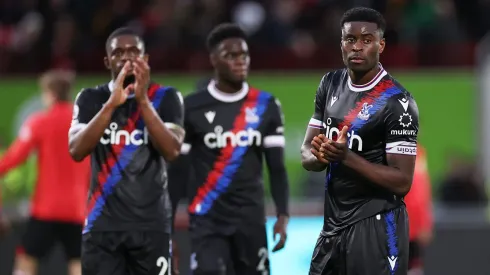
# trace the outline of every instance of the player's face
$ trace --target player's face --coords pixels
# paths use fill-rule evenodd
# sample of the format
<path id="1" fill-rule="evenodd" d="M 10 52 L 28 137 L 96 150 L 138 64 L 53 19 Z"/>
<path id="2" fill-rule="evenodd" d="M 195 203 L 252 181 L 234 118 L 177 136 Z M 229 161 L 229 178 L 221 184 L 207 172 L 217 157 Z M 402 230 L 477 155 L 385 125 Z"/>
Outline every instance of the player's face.
<path id="1" fill-rule="evenodd" d="M 220 76 L 225 79 L 232 82 L 241 82 L 245 81 L 248 75 L 250 60 L 248 46 L 244 39 L 237 38 L 231 38 L 223 40 L 213 54 L 212 59 L 213 66 L 216 68 Z"/>
<path id="2" fill-rule="evenodd" d="M 112 39 L 107 46 L 107 55 L 104 60 L 106 66 L 112 73 L 114 77 L 117 76 L 127 61 L 134 61 L 138 57 L 143 57 L 147 62 L 148 58 L 144 51 L 144 44 L 137 36 L 129 35 L 122 35 Z M 130 74 L 132 76 L 132 66 Z"/>
<path id="3" fill-rule="evenodd" d="M 379 61 L 379 55 L 384 51 L 385 41 L 378 29 L 377 24 L 366 22 L 349 22 L 344 24 L 342 31 L 341 47 L 344 64 L 351 70 L 359 72 L 367 72 L 377 65 Z"/>

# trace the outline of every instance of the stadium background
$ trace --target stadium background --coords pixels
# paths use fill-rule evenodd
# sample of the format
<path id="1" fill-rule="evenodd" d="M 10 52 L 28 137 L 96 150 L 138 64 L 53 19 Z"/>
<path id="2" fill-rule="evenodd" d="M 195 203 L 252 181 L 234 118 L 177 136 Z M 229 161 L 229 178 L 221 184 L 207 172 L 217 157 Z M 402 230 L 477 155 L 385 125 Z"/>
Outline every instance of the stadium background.
<path id="1" fill-rule="evenodd" d="M 122 0 L 114 1 L 25 0 L 21 1 L 3 0 L 0 4 L 0 124 L 0 143 L 4 149 L 16 135 L 21 124 L 29 114 L 41 108 L 36 76 L 45 69 L 57 67 L 77 70 L 76 89 L 108 82 L 108 72 L 103 69 L 104 39 L 112 29 L 124 25 L 140 28 L 146 39 L 155 81 L 177 87 L 185 94 L 192 92 L 199 81 L 211 74 L 203 42 L 207 33 L 218 22 L 234 21 L 242 25 L 250 35 L 252 62 L 251 85 L 272 93 L 281 100 L 286 119 L 287 163 L 292 192 L 292 217 L 287 248 L 272 256 L 273 274 L 305 274 L 317 234 L 321 227 L 323 177 L 322 173 L 305 173 L 299 162 L 299 148 L 313 108 L 314 93 L 321 77 L 329 69 L 341 67 L 338 21 L 343 11 L 354 5 L 372 6 L 383 12 L 388 23 L 386 52 L 382 56 L 382 63 L 416 98 L 421 114 L 420 143 L 426 148 L 435 204 L 436 229 L 433 242 L 427 254 L 427 275 L 487 274 L 490 269 L 487 248 L 490 243 L 490 231 L 486 211 L 486 196 L 478 167 L 481 123 L 478 84 L 476 45 L 487 31 L 490 24 L 484 13 L 490 10 L 490 4 L 458 0 L 406 1 L 402 0 L 354 1 L 289 0 L 253 1 L 175 1 L 171 0 L 139 1 Z M 21 233 L 28 199 L 35 179 L 35 157 L 9 174 L 2 180 L 6 209 L 18 226 L 9 238 L 0 242 L 0 274 L 6 274 L 12 255 L 12 247 Z M 449 196 L 446 188 L 453 178 L 463 178 L 458 194 Z M 43 274 L 63 274 L 54 254 Z M 185 228 L 185 212 L 179 210 L 181 225 Z M 479 196 L 464 196 L 474 190 Z M 185 229 L 178 235 L 185 240 Z"/>

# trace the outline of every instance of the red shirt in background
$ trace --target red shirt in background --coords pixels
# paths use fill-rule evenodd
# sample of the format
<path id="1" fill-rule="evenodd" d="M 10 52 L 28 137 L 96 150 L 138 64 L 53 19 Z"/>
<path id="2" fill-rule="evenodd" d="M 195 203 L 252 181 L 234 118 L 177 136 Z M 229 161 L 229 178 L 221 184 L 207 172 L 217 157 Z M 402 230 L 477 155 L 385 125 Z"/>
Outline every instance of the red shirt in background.
<path id="1" fill-rule="evenodd" d="M 431 185 L 427 167 L 426 153 L 423 147 L 418 146 L 417 151 L 417 155 L 413 181 L 410 192 L 406 195 L 405 200 L 409 217 L 409 231 L 410 241 L 416 240 L 421 232 L 432 230 L 433 223 L 432 216 L 432 204 Z"/>
<path id="2" fill-rule="evenodd" d="M 38 176 L 31 204 L 31 216 L 37 219 L 51 221 L 71 222 L 83 224 L 85 217 L 85 204 L 89 186 L 90 168 L 90 162 L 88 158 L 83 162 L 79 163 L 74 162 L 69 154 L 68 141 L 68 133 L 72 118 L 73 105 L 69 103 L 57 103 L 45 112 L 36 113 L 27 120 L 22 127 L 17 138 L 0 160 L 0 175 L 4 174 L 13 168 L 24 162 L 32 151 L 37 151 Z"/>

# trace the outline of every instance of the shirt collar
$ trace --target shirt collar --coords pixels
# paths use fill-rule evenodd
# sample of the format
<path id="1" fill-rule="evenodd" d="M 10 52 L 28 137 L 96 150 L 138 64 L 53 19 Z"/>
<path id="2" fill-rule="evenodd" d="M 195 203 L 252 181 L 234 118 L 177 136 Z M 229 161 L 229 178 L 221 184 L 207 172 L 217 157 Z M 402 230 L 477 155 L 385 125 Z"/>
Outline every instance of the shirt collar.
<path id="1" fill-rule="evenodd" d="M 380 82 L 387 74 L 380 62 L 379 64 L 378 62 L 378 66 L 380 70 L 372 80 L 365 84 L 361 85 L 357 85 L 352 83 L 350 76 L 348 76 L 348 86 L 351 91 L 358 92 L 366 91 L 370 90 Z"/>
<path id="2" fill-rule="evenodd" d="M 220 101 L 229 103 L 238 101 L 242 99 L 248 94 L 249 90 L 249 86 L 247 82 L 243 82 L 242 87 L 240 90 L 234 93 L 227 93 L 219 90 L 216 86 L 216 82 L 215 80 L 211 80 L 207 87 L 208 90 L 211 96 Z"/>

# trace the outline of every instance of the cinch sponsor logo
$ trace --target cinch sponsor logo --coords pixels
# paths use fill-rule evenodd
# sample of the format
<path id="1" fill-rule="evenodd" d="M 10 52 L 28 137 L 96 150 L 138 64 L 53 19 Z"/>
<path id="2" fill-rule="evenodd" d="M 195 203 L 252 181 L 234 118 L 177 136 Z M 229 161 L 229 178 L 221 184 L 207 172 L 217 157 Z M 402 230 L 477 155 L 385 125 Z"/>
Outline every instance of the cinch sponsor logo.
<path id="1" fill-rule="evenodd" d="M 118 130 L 118 123 L 113 122 L 109 125 L 109 129 L 105 129 L 104 134 L 100 140 L 101 143 L 105 145 L 112 144 L 116 145 L 117 144 L 121 144 L 123 137 L 124 139 L 124 145 L 139 145 L 148 144 L 149 135 L 147 130 L 145 126 L 143 131 L 136 129 L 131 132 L 124 130 Z"/>
<path id="2" fill-rule="evenodd" d="M 245 147 L 254 145 L 259 146 L 261 145 L 262 137 L 260 132 L 251 128 L 234 133 L 230 131 L 224 131 L 222 126 L 219 125 L 214 128 L 214 132 L 207 133 L 204 137 L 204 142 L 207 147 L 212 149 L 219 148 L 223 148 L 229 145 L 233 147 Z"/>
<path id="3" fill-rule="evenodd" d="M 391 130 L 390 133 L 392 135 L 404 135 L 415 136 L 417 135 L 417 131 L 415 130 Z"/>
<path id="4" fill-rule="evenodd" d="M 359 135 L 355 134 L 355 130 L 352 130 L 347 133 L 348 139 L 348 145 L 349 149 L 353 150 L 354 149 L 358 151 L 362 151 L 363 146 L 363 142 L 361 137 Z M 337 127 L 331 126 L 332 122 L 332 118 L 327 118 L 326 123 L 326 135 L 328 139 L 333 139 L 334 135 L 337 136 L 339 135 L 340 131 Z M 354 145 L 357 145 L 355 149 Z"/>

